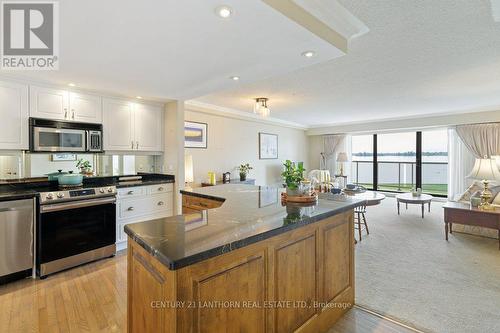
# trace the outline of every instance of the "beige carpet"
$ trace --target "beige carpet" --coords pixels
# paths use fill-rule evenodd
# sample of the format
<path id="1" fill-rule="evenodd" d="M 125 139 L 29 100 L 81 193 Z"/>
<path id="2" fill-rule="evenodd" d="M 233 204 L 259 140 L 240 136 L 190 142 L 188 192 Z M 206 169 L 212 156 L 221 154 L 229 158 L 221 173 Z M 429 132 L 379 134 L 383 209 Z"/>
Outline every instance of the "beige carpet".
<path id="1" fill-rule="evenodd" d="M 378 206 L 368 207 L 367 216 L 371 235 L 363 235 L 363 240 L 356 245 L 356 303 L 379 313 L 396 319 L 427 332 L 452 333 L 467 332 L 500 332 L 500 253 L 497 240 L 464 234 L 454 233 L 447 243 L 444 238 L 444 232 L 442 203 L 436 202 L 432 204 L 431 213 L 426 213 L 425 219 L 421 219 L 419 206 L 409 205 L 407 212 L 402 205 L 401 216 L 397 215 L 395 198 L 388 198 Z"/>

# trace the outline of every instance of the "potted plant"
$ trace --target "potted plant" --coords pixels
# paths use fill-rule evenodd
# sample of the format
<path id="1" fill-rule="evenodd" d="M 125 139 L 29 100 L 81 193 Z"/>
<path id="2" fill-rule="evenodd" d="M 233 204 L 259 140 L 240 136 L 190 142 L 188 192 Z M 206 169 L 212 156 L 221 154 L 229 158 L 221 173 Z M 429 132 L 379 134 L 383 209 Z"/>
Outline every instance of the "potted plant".
<path id="1" fill-rule="evenodd" d="M 287 159 L 284 164 L 284 170 L 281 174 L 285 183 L 287 195 L 294 196 L 301 195 L 300 184 L 303 179 L 303 174 L 305 170 L 301 162 L 297 163 L 297 164 Z"/>
<path id="2" fill-rule="evenodd" d="M 86 175 L 91 175 L 93 174 L 92 169 L 90 162 L 82 158 L 78 160 L 76 166 L 78 168 L 80 168 L 80 173 Z"/>
<path id="3" fill-rule="evenodd" d="M 237 168 L 239 172 L 240 176 L 240 181 L 246 181 L 247 173 L 248 175 L 249 171 L 253 169 L 249 164 L 250 163 L 245 163 L 247 164 L 242 164 L 238 167 Z"/>

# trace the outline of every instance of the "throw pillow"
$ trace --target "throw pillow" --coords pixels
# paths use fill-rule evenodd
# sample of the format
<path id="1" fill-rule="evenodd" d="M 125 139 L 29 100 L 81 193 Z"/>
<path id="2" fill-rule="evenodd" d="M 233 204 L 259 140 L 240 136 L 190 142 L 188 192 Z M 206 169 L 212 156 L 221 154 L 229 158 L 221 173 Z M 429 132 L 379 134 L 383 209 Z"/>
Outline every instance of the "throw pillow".
<path id="1" fill-rule="evenodd" d="M 500 191 L 494 198 L 492 204 L 500 206 Z"/>
<path id="2" fill-rule="evenodd" d="M 469 203 L 470 201 L 470 199 L 474 193 L 483 189 L 482 183 L 475 181 L 461 196 L 458 200 L 459 201 L 463 201 Z"/>
<path id="3" fill-rule="evenodd" d="M 493 186 L 495 187 L 491 187 L 490 190 L 492 193 L 492 200 L 491 198 L 490 203 L 491 203 L 497 198 L 499 193 L 500 193 L 500 186 Z"/>

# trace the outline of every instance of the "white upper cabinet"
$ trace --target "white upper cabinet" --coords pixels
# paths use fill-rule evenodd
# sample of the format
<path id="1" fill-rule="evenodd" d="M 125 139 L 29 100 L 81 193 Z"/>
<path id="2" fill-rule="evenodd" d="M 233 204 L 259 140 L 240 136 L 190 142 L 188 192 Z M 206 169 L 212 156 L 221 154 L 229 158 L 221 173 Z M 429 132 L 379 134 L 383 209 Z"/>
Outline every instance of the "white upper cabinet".
<path id="1" fill-rule="evenodd" d="M 67 91 L 67 90 L 30 85 L 30 113 L 31 117 L 68 121 L 98 123 L 102 123 L 102 108 L 100 96 Z"/>
<path id="2" fill-rule="evenodd" d="M 103 116 L 104 150 L 111 151 L 147 151 L 158 152 L 163 150 L 163 137 L 162 133 L 163 125 L 163 110 L 160 106 L 147 104 L 140 104 L 118 99 L 105 98 L 103 101 Z"/>
<path id="3" fill-rule="evenodd" d="M 142 104 L 134 104 L 134 117 L 136 149 L 143 151 L 161 151 L 163 146 L 162 142 L 163 138 L 162 134 L 163 112 L 161 106 Z"/>
<path id="4" fill-rule="evenodd" d="M 28 106 L 28 86 L 24 84 L 0 81 L 0 150 L 5 149 L 15 149 L 26 150 L 29 148 L 28 135 L 28 119 L 29 115 Z"/>
<path id="5" fill-rule="evenodd" d="M 102 112 L 101 97 L 94 95 L 78 93 L 74 92 L 69 93 L 70 116 L 72 120 L 79 122 L 102 123 Z"/>
<path id="6" fill-rule="evenodd" d="M 59 120 L 69 120 L 69 96 L 68 91 L 65 90 L 34 86 L 30 86 L 30 113 L 31 117 Z"/>
<path id="7" fill-rule="evenodd" d="M 133 123 L 134 117 L 133 112 L 133 103 L 119 99 L 103 98 L 103 131 L 104 137 L 103 144 L 104 150 L 112 151 L 129 150 L 133 150 L 135 146 Z"/>

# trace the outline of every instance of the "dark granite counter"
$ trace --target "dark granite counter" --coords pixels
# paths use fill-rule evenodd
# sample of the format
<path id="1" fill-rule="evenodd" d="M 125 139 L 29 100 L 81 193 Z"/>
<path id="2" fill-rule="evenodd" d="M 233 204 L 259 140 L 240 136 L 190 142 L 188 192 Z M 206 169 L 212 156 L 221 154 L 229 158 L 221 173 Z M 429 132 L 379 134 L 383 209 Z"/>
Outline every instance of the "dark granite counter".
<path id="1" fill-rule="evenodd" d="M 100 177 L 85 177 L 84 179 L 82 188 L 86 188 L 112 186 L 116 186 L 117 188 L 143 186 L 167 183 L 174 183 L 176 178 L 172 175 L 158 174 L 136 174 L 138 175 L 124 176 Z M 59 189 L 57 181 L 49 181 L 45 178 L 34 181 L 21 180 L 17 181 L 11 181 L 0 184 L 0 201 L 14 200 L 19 199 L 29 199 L 37 196 L 42 192 L 57 192 Z M 140 176 L 142 179 L 134 181 L 122 181 L 122 177 L 132 177 Z"/>
<path id="2" fill-rule="evenodd" d="M 127 225 L 124 231 L 152 255 L 165 265 L 172 271 L 204 260 L 257 242 L 305 225 L 316 222 L 349 210 L 363 203 L 365 201 L 349 197 L 329 200 L 321 199 L 314 205 L 307 207 L 295 205 L 282 206 L 280 196 L 283 189 L 245 185 L 226 184 L 218 186 L 199 188 L 181 193 L 217 200 L 224 201 L 221 207 L 203 211 L 199 213 L 182 215 Z"/>

